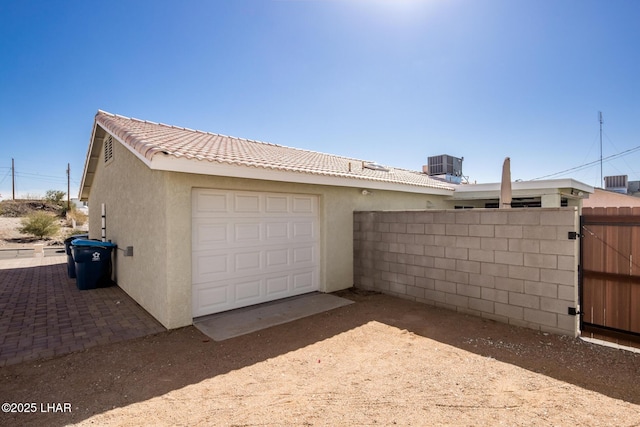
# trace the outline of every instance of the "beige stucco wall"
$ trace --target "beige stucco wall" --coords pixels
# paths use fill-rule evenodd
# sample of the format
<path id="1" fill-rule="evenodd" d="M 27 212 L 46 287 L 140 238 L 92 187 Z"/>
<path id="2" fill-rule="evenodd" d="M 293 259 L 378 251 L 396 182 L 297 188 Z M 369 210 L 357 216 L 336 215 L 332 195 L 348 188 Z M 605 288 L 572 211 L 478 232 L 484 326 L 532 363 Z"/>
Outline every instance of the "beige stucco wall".
<path id="1" fill-rule="evenodd" d="M 118 285 L 162 323 L 166 325 L 168 300 L 167 293 L 166 268 L 168 235 L 167 230 L 165 173 L 151 170 L 119 143 L 113 143 L 114 153 L 113 160 L 105 165 L 101 158 L 97 165 L 96 178 L 93 183 L 89 199 L 90 212 L 89 217 L 90 238 L 101 239 L 101 206 L 104 202 L 106 209 L 106 238 L 119 246 L 114 258 L 114 275 Z M 122 250 L 127 246 L 134 246 L 134 257 L 125 257 Z"/>
<path id="2" fill-rule="evenodd" d="M 100 210 L 101 203 L 107 203 L 107 238 L 123 249 L 128 246 L 134 246 L 134 257 L 125 257 L 122 250 L 117 250 L 115 279 L 120 286 L 168 329 L 192 324 L 191 275 L 191 198 L 193 188 L 202 188 L 311 194 L 319 196 L 320 208 L 320 242 L 321 246 L 320 289 L 324 292 L 331 292 L 353 286 L 353 212 L 357 210 L 428 209 L 445 207 L 444 196 L 371 190 L 369 195 L 363 195 L 360 188 L 339 187 L 223 177 L 171 172 L 160 172 L 151 170 L 119 143 L 114 142 L 114 159 L 109 165 L 99 162 L 89 198 L 91 238 L 99 238 L 101 225 Z"/>

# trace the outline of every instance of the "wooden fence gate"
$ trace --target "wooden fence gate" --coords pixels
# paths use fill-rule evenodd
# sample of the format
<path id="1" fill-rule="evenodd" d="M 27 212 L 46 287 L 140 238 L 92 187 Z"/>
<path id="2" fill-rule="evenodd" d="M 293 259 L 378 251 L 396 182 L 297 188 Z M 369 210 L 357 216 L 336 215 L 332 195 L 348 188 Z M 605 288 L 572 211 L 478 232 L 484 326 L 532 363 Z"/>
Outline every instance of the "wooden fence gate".
<path id="1" fill-rule="evenodd" d="M 579 293 L 580 297 L 581 332 L 584 336 L 616 342 L 622 345 L 640 347 L 640 208 L 583 208 L 581 218 L 580 289 Z"/>

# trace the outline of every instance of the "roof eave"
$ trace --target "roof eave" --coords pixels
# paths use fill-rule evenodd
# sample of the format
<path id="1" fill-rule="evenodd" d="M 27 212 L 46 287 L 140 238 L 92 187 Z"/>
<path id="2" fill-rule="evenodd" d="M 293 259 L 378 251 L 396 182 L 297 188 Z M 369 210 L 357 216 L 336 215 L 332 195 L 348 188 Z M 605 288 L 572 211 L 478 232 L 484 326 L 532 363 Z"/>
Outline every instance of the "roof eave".
<path id="1" fill-rule="evenodd" d="M 151 169 L 175 172 L 210 175 L 239 178 L 321 185 L 363 188 L 361 189 L 399 191 L 423 194 L 449 196 L 453 195 L 453 189 L 429 187 L 425 186 L 390 182 L 363 178 L 334 176 L 330 175 L 273 169 L 268 168 L 226 164 L 204 160 L 181 158 L 157 153 L 147 164 Z"/>

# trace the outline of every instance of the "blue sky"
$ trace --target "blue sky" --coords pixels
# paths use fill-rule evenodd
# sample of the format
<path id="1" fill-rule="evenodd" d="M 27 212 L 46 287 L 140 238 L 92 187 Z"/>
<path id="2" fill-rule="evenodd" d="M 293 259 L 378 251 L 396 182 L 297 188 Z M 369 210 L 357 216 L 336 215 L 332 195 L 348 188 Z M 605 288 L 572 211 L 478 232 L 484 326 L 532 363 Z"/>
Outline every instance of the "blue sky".
<path id="1" fill-rule="evenodd" d="M 463 172 L 473 182 L 499 182 L 503 157 L 511 156 L 512 179 L 532 180 L 600 159 L 598 110 L 604 115 L 603 157 L 631 150 L 630 154 L 604 162 L 604 175 L 628 174 L 631 180 L 640 180 L 640 127 L 640 1 L 630 0 L 284 0 L 182 1 L 0 0 L 0 195 L 11 198 L 11 158 L 15 159 L 17 195 L 42 194 L 49 189 L 66 190 L 66 163 L 71 164 L 71 196 L 77 196 L 95 113 L 100 109 L 126 116 L 368 160 L 419 171 L 429 156 L 447 154 L 464 158 Z M 558 176 L 600 187 L 600 166 L 596 165 Z"/>

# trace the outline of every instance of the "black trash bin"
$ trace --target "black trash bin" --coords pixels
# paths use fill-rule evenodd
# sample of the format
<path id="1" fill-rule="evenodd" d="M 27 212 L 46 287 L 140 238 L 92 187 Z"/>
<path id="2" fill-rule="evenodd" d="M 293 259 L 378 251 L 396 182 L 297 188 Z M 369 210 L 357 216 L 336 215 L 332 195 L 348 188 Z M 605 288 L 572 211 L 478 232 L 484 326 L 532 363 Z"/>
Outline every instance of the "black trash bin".
<path id="1" fill-rule="evenodd" d="M 111 277 L 112 267 L 111 254 L 116 245 L 112 243 L 90 240 L 76 239 L 71 242 L 71 250 L 75 265 L 76 281 L 77 286 L 79 290 L 95 289 L 101 287 L 106 287 L 112 285 Z"/>
<path id="2" fill-rule="evenodd" d="M 76 239 L 88 239 L 88 234 L 80 234 L 71 236 L 64 240 L 65 247 L 65 251 L 67 256 L 67 269 L 69 278 L 76 278 L 75 266 L 71 250 L 71 242 Z"/>

